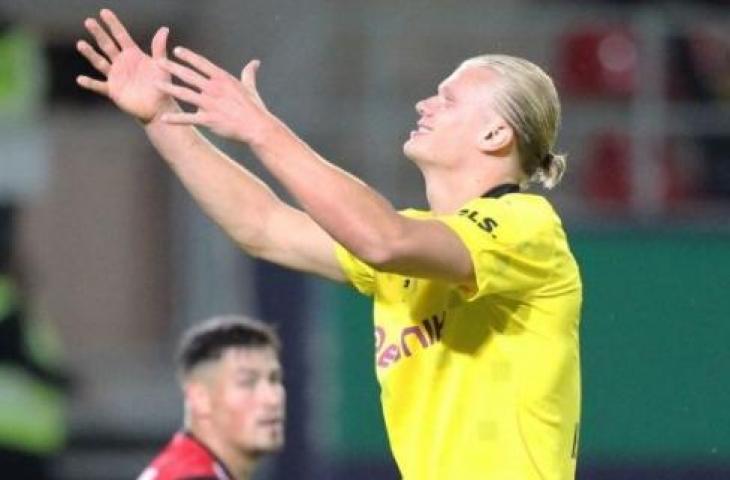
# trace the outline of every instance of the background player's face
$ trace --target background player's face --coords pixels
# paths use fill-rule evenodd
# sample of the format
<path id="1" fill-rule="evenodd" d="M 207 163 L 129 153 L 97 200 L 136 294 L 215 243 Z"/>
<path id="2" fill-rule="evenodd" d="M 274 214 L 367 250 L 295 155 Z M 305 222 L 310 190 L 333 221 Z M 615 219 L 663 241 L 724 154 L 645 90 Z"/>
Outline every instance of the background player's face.
<path id="1" fill-rule="evenodd" d="M 284 442 L 285 392 L 282 382 L 282 371 L 275 349 L 267 347 L 262 348 L 232 348 L 225 351 L 216 369 L 214 381 L 210 384 L 211 418 L 215 429 L 223 440 L 233 448 L 250 453 L 265 453 L 275 451 L 281 448 Z"/>
<path id="2" fill-rule="evenodd" d="M 410 137 L 403 146 L 405 155 L 419 165 L 431 164 L 449 167 L 462 158 L 473 155 L 479 148 L 479 142 L 489 127 L 489 122 L 494 116 L 489 103 L 491 93 L 498 78 L 496 73 L 486 68 L 472 65 L 462 65 L 440 84 L 436 94 L 417 103 L 416 110 L 420 116 L 417 129 L 411 132 Z"/>

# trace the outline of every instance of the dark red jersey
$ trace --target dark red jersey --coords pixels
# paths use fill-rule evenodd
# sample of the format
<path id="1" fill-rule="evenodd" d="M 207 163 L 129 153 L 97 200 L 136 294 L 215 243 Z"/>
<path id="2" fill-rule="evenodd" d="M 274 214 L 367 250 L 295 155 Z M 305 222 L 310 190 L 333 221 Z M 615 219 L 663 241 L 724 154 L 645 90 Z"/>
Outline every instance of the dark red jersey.
<path id="1" fill-rule="evenodd" d="M 228 471 L 221 461 L 201 442 L 191 434 L 187 432 L 178 432 L 160 453 L 136 480 L 233 480 L 233 476 Z"/>

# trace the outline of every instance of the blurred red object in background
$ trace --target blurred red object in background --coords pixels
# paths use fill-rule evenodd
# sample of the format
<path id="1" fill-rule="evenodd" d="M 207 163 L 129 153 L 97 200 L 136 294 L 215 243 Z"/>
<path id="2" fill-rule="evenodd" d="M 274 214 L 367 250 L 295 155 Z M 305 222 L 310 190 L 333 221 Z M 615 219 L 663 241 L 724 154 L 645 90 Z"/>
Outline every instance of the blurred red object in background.
<path id="1" fill-rule="evenodd" d="M 597 204 L 618 209 L 626 209 L 630 208 L 634 188 L 643 188 L 641 184 L 635 185 L 632 176 L 632 162 L 636 161 L 633 155 L 631 138 L 626 132 L 602 131 L 594 135 L 583 177 L 584 194 L 593 202 Z M 659 193 L 664 207 L 675 205 L 696 195 L 695 179 L 690 169 L 682 163 L 676 142 L 671 139 L 665 139 L 654 149 L 656 157 L 651 160 L 659 162 Z"/>
<path id="2" fill-rule="evenodd" d="M 628 97 L 636 90 L 639 50 L 636 39 L 627 26 L 622 25 L 612 26 L 593 26 L 582 26 L 565 34 L 559 41 L 559 77 L 562 91 L 570 95 L 578 96 L 615 97 Z"/>
<path id="3" fill-rule="evenodd" d="M 598 202 L 624 206 L 628 206 L 631 195 L 631 147 L 628 135 L 611 131 L 597 133 L 593 138 L 584 178 L 584 184 L 585 192 L 590 199 Z"/>

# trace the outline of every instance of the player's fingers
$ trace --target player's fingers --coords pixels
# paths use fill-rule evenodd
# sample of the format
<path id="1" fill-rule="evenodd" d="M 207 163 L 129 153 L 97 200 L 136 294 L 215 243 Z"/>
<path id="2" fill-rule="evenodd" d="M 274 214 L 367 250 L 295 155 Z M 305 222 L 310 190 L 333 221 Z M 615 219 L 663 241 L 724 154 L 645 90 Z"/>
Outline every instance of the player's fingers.
<path id="1" fill-rule="evenodd" d="M 87 18 L 84 23 L 85 27 L 89 31 L 96 41 L 98 46 L 105 55 L 112 61 L 120 52 L 119 48 L 117 45 L 108 34 L 94 18 Z"/>
<path id="2" fill-rule="evenodd" d="M 200 107 L 202 103 L 202 95 L 188 88 L 180 86 L 167 82 L 157 82 L 156 85 L 161 91 L 181 101 Z"/>
<path id="3" fill-rule="evenodd" d="M 153 58 L 158 59 L 167 58 L 166 50 L 167 46 L 167 41 L 169 34 L 169 29 L 166 27 L 160 27 L 155 34 L 152 40 L 151 48 L 152 56 Z"/>
<path id="4" fill-rule="evenodd" d="M 168 59 L 161 59 L 157 63 L 167 72 L 188 84 L 196 87 L 203 90 L 205 83 L 208 79 L 196 71 L 183 65 Z"/>
<path id="5" fill-rule="evenodd" d="M 110 63 L 104 56 L 100 54 L 87 42 L 83 40 L 79 40 L 76 45 L 78 51 L 101 73 L 107 76 L 110 68 Z"/>
<path id="6" fill-rule="evenodd" d="M 107 83 L 99 80 L 93 79 L 87 76 L 79 75 L 76 80 L 78 85 L 84 88 L 108 97 L 108 87 Z"/>
<path id="7" fill-rule="evenodd" d="M 162 121 L 169 124 L 180 125 L 200 125 L 204 124 L 205 117 L 199 112 L 192 113 L 186 112 L 176 112 L 174 113 L 167 113 L 162 115 L 161 118 Z"/>
<path id="8" fill-rule="evenodd" d="M 222 72 L 222 70 L 204 57 L 186 48 L 177 46 L 173 51 L 175 56 L 189 64 L 200 72 L 210 77 L 214 75 Z"/>
<path id="9" fill-rule="evenodd" d="M 100 10 L 100 15 L 106 24 L 115 40 L 122 48 L 131 47 L 138 47 L 114 12 L 107 8 Z"/>

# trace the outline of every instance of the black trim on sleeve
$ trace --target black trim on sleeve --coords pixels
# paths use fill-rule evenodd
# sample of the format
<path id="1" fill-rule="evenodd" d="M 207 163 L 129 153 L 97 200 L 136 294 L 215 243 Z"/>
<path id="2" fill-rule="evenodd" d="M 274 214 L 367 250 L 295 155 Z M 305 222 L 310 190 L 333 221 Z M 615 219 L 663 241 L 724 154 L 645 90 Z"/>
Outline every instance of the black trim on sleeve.
<path id="1" fill-rule="evenodd" d="M 519 185 L 512 183 L 504 183 L 496 186 L 489 190 L 480 197 L 485 198 L 498 198 L 504 195 L 511 193 L 516 193 L 520 191 Z"/>

